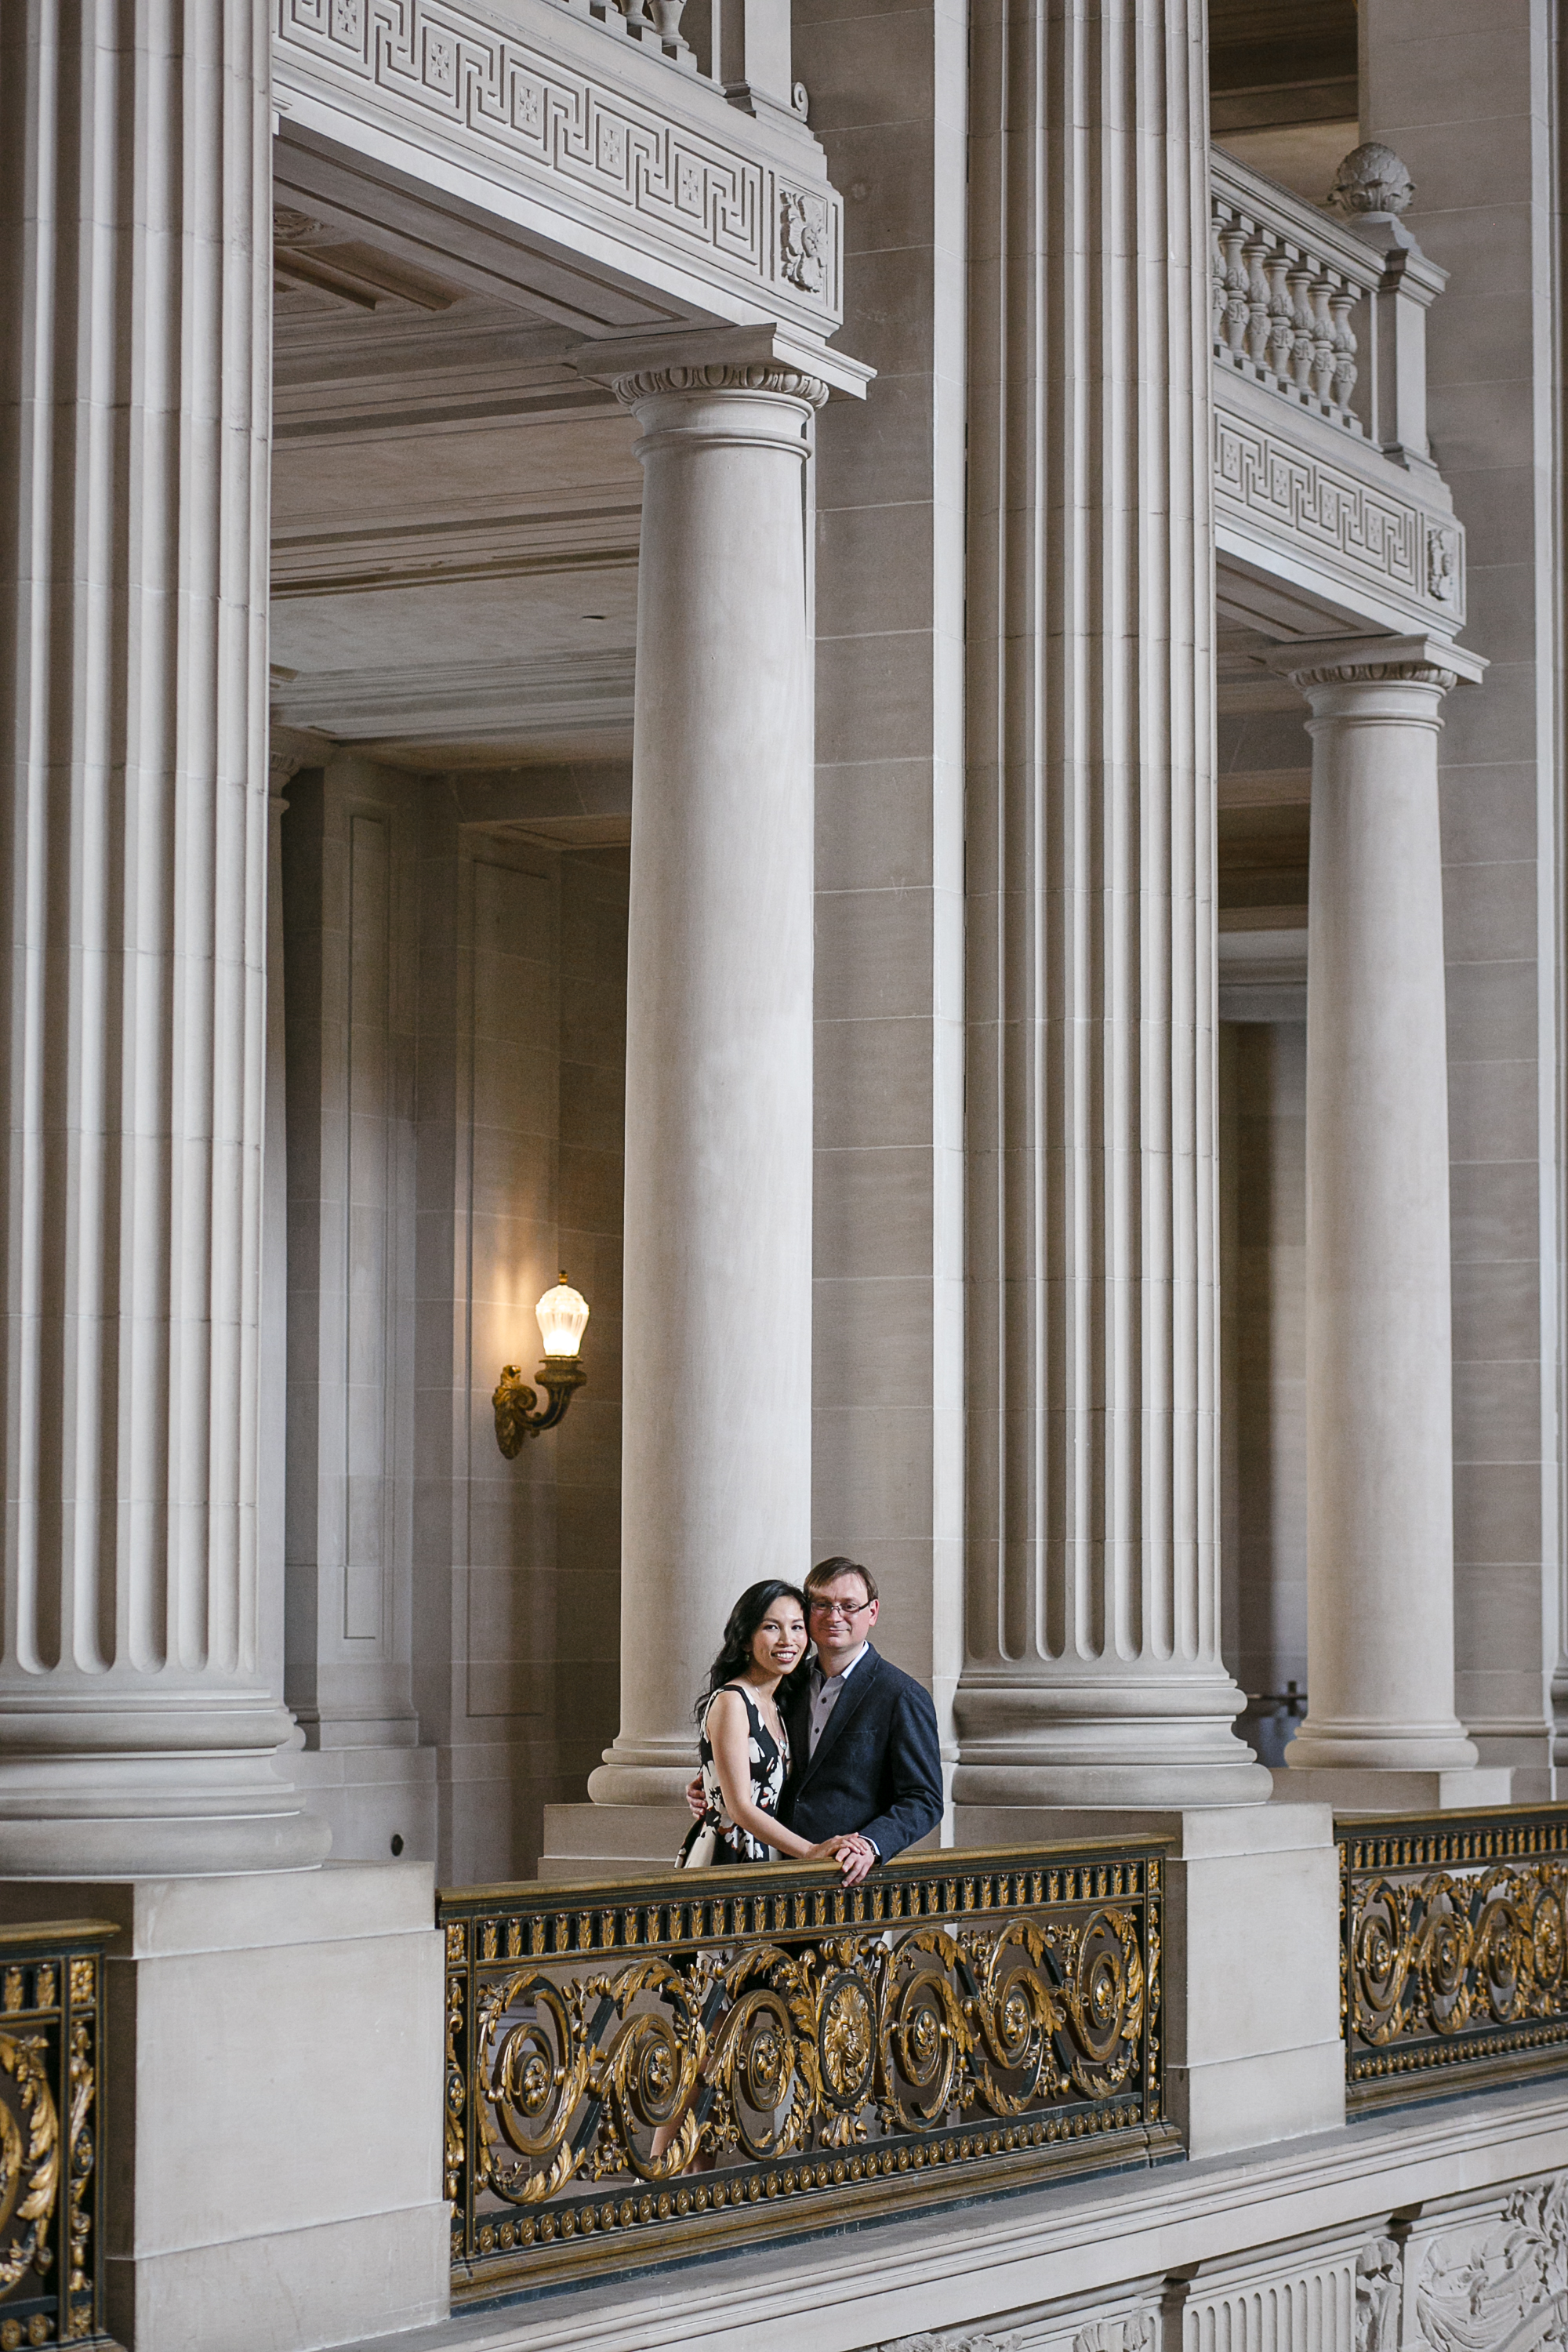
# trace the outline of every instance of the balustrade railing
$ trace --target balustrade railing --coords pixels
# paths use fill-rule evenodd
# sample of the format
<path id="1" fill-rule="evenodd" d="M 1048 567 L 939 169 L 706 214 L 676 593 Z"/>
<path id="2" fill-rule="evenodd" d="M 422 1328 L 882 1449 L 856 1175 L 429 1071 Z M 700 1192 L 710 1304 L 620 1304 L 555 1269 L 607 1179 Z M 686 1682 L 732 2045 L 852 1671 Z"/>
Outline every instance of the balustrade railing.
<path id="1" fill-rule="evenodd" d="M 1347 2073 L 1347 2105 L 1352 2113 L 1454 2094 L 1568 2067 L 1568 1809 L 1546 1806 L 1416 1817 L 1382 1816 L 1336 1819 L 1342 1876 L 1342 2003 Z"/>
<path id="2" fill-rule="evenodd" d="M 1137 1837 L 1040 1852 L 973 1852 L 898 1859 L 850 1891 L 827 1866 L 788 1864 L 590 1886 L 532 1884 L 443 1893 L 438 1914 L 447 1939 L 447 2191 L 452 2205 L 453 2292 L 461 2299 L 952 2200 L 1024 2182 L 1179 2155 L 1181 2137 L 1163 2115 L 1162 2063 L 1163 1842 Z"/>
<path id="3" fill-rule="evenodd" d="M 701 79 L 713 84 L 734 103 L 753 111 L 757 101 L 803 119 L 807 110 L 806 93 L 792 76 L 790 12 L 782 0 L 552 0 L 572 14 L 592 19 L 617 37 L 626 37 Z"/>
<path id="4" fill-rule="evenodd" d="M 0 1930 L 0 2352 L 45 2343 L 110 2347 L 104 2314 L 102 2280 L 103 1948 L 119 1931 L 110 1923 L 76 1922 Z"/>
<path id="5" fill-rule="evenodd" d="M 1215 151 L 1212 160 L 1210 284 L 1215 368 L 1231 369 L 1356 436 L 1367 429 L 1353 397 L 1363 372 L 1368 299 L 1383 277 L 1382 257 L 1336 224 Z"/>

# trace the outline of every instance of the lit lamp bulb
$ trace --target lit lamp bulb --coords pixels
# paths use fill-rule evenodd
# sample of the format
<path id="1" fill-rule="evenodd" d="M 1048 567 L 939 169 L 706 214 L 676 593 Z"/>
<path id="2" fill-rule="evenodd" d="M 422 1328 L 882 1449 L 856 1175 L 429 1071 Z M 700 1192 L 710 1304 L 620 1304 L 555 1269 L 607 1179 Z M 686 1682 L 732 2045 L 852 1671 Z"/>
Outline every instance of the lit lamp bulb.
<path id="1" fill-rule="evenodd" d="M 522 1380 L 518 1365 L 505 1365 L 492 1399 L 498 1444 L 506 1458 L 516 1458 L 524 1439 L 556 1426 L 564 1416 L 572 1393 L 587 1380 L 579 1360 L 579 1349 L 590 1311 L 586 1299 L 568 1284 L 563 1271 L 560 1281 L 539 1299 L 535 1311 L 542 1337 L 544 1360 L 535 1377 L 549 1401 L 540 1409 L 535 1389 Z"/>
<path id="2" fill-rule="evenodd" d="M 559 1282 L 540 1298 L 535 1310 L 547 1359 L 574 1358 L 579 1354 L 582 1336 L 590 1314 L 589 1305 L 578 1291 L 568 1285 L 563 1270 Z"/>

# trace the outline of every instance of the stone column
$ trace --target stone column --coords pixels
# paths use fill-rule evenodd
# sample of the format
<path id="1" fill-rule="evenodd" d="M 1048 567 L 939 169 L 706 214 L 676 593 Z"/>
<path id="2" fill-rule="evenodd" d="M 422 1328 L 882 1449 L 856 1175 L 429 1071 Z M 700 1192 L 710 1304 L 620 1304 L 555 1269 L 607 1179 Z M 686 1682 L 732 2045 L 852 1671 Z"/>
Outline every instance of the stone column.
<path id="1" fill-rule="evenodd" d="M 975 16 L 971 194 L 969 1029 L 970 1429 L 966 1663 L 958 1695 L 957 1807 L 1211 1804 L 1266 1797 L 1268 1778 L 1230 1727 L 1244 1701 L 1221 1663 L 1216 1539 L 1215 846 L 1206 261 L 1207 142 L 1203 1 L 982 0 Z"/>
<path id="2" fill-rule="evenodd" d="M 624 1358 L 621 1731 L 589 1785 L 596 1803 L 649 1803 L 677 1796 L 693 1769 L 692 1705 L 734 1599 L 757 1578 L 804 1576 L 810 1543 L 813 771 L 805 471 L 825 383 L 784 365 L 682 365 L 616 378 L 616 392 L 637 416 L 645 478 L 639 573 L 629 929 Z"/>
<path id="3" fill-rule="evenodd" d="M 1376 1774 L 1463 1774 L 1461 1796 L 1482 1801 L 1474 1748 L 1455 1714 L 1447 1088 L 1441 860 L 1436 756 L 1442 699 L 1459 677 L 1479 678 L 1484 664 L 1448 644 L 1416 637 L 1327 640 L 1282 648 L 1271 660 L 1306 696 L 1313 746 L 1307 1067 L 1307 1442 L 1309 1713 L 1287 1751 L 1287 1765 L 1311 1777 L 1303 1793 L 1376 1798 Z M 1370 1790 L 1319 1779 L 1372 1770 Z M 1416 1793 L 1436 1802 L 1447 1792 L 1436 1785 Z"/>
<path id="4" fill-rule="evenodd" d="M 290 1723 L 258 1668 L 256 1486 L 265 1031 L 269 195 L 268 12 L 259 0 L 176 0 L 103 11 L 75 0 L 21 0 L 5 10 L 0 123 L 5 267 L 0 312 L 0 524 L 7 541 L 0 712 L 13 776 L 0 814 L 4 1272 L 5 1624 L 0 1669 L 0 1874 L 95 1876 L 293 1865 L 321 1858 L 327 1838 L 271 1766 Z"/>

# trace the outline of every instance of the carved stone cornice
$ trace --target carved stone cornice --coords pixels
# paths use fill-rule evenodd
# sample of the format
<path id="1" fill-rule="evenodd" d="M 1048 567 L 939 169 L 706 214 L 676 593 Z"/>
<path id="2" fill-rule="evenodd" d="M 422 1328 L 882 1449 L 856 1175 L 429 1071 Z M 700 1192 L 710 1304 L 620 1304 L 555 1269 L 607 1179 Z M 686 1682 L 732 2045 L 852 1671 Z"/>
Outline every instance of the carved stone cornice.
<path id="1" fill-rule="evenodd" d="M 1446 693 L 1458 682 L 1458 673 L 1420 660 L 1317 666 L 1286 672 L 1294 685 L 1302 689 L 1315 686 L 1367 684 L 1393 682 L 1432 686 Z"/>
<path id="2" fill-rule="evenodd" d="M 830 387 L 820 378 L 791 368 L 761 364 L 712 364 L 702 366 L 673 366 L 660 370 L 645 370 L 612 380 L 616 397 L 630 407 L 644 399 L 662 394 L 748 392 L 794 397 L 807 401 L 815 410 L 826 404 Z"/>
<path id="3" fill-rule="evenodd" d="M 1268 667 L 1305 694 L 1317 688 L 1399 686 L 1426 687 L 1446 694 L 1461 680 L 1479 682 L 1488 666 L 1483 657 L 1440 636 L 1417 634 L 1305 639 L 1279 646 L 1268 656 Z"/>

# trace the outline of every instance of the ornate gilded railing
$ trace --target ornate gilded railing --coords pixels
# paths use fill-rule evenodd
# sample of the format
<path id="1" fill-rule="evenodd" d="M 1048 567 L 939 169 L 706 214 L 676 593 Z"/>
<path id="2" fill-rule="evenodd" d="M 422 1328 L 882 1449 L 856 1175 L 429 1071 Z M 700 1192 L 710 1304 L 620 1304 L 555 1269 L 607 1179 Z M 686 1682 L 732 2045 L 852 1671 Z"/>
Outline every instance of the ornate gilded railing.
<path id="1" fill-rule="evenodd" d="M 110 1923 L 79 1922 L 0 1930 L 0 2352 L 43 2344 L 110 2345 L 103 2312 L 100 2143 L 103 2130 L 102 1948 L 119 1931 Z"/>
<path id="2" fill-rule="evenodd" d="M 1338 1817 L 1336 1823 L 1342 1874 L 1342 2011 L 1346 2053 L 1347 2102 L 1352 2111 L 1423 2100 L 1568 2065 L 1568 1809 L 1545 1806 L 1421 1816 Z"/>
<path id="3" fill-rule="evenodd" d="M 459 2298 L 960 2199 L 1058 2174 L 1149 2162 L 1181 2151 L 1162 2104 L 1161 1963 L 1163 1849 L 1159 1840 L 1129 1839 L 1037 1852 L 975 1852 L 897 1860 L 851 1891 L 826 1866 L 787 1864 L 597 1885 L 525 1885 L 442 1893 L 438 1914 L 447 1937 L 447 2192 L 452 2203 L 453 2290 Z"/>

